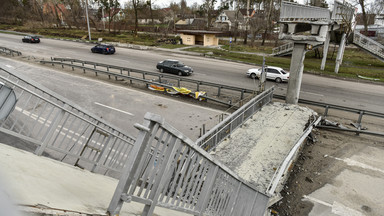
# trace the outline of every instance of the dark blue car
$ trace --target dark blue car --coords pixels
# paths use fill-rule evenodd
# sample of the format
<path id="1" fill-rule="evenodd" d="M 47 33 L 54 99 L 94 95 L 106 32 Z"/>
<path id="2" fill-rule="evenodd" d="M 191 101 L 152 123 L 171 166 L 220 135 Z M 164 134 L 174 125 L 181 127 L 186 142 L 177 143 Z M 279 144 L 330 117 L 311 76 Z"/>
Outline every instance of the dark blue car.
<path id="1" fill-rule="evenodd" d="M 92 48 L 91 49 L 92 53 L 96 53 L 109 54 L 114 54 L 115 52 L 115 47 L 111 45 L 101 44 L 99 44 L 97 45 Z"/>

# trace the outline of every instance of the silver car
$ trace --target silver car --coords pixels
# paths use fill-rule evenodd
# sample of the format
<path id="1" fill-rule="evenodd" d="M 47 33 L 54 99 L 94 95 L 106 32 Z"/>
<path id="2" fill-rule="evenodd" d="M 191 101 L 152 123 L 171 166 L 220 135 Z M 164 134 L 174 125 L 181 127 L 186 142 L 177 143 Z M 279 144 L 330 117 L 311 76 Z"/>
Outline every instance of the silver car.
<path id="1" fill-rule="evenodd" d="M 265 66 L 265 72 L 267 72 L 266 77 L 268 79 L 273 80 L 278 83 L 285 82 L 287 82 L 289 79 L 289 72 L 284 71 L 282 68 L 278 67 L 271 66 L 267 66 L 266 68 Z M 251 79 L 260 78 L 262 68 L 252 68 L 247 71 L 247 76 L 253 78 Z"/>

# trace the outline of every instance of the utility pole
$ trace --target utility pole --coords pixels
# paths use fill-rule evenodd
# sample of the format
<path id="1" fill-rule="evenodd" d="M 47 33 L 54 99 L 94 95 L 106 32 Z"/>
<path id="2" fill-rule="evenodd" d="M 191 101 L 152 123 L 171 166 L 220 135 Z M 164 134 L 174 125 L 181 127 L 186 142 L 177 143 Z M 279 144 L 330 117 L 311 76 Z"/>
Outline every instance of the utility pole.
<path id="1" fill-rule="evenodd" d="M 86 12 L 87 24 L 89 37 L 89 41 L 91 41 L 91 35 L 89 22 L 88 9 L 88 0 L 86 0 Z"/>

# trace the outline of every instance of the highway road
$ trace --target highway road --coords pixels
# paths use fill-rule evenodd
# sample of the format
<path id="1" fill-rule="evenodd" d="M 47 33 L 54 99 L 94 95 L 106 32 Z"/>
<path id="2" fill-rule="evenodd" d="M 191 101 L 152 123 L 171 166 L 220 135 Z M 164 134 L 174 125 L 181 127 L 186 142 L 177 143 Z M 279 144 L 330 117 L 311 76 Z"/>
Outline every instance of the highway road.
<path id="1" fill-rule="evenodd" d="M 255 89 L 259 82 L 248 78 L 245 74 L 246 70 L 253 67 L 247 64 L 211 59 L 197 56 L 183 55 L 175 53 L 156 50 L 139 50 L 117 47 L 117 52 L 113 55 L 104 55 L 91 53 L 90 48 L 94 45 L 90 44 L 42 38 L 41 44 L 29 44 L 21 42 L 22 36 L 7 34 L 0 34 L 0 46 L 3 46 L 20 51 L 26 56 L 33 56 L 37 58 L 64 57 L 68 57 L 134 68 L 140 69 L 148 71 L 157 72 L 155 66 L 157 62 L 167 58 L 177 59 L 194 68 L 194 74 L 189 78 L 225 84 L 235 86 Z M 384 85 L 371 84 L 363 82 L 350 81 L 319 76 L 305 73 L 303 77 L 300 98 L 316 101 L 379 112 L 383 112 L 384 102 Z M 275 93 L 285 95 L 287 87 L 287 83 L 278 84 L 268 80 L 267 87 L 275 85 Z M 266 61 L 268 65 L 268 57 Z"/>

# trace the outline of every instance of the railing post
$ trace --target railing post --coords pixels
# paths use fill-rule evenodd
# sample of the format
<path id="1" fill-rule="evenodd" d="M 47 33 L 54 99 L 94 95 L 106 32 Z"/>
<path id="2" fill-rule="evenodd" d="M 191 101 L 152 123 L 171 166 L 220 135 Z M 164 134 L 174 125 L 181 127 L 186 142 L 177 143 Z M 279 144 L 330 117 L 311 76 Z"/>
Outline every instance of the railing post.
<path id="1" fill-rule="evenodd" d="M 158 175 L 156 180 L 153 182 L 158 182 L 158 184 L 153 185 L 153 186 L 150 193 L 148 197 L 152 202 L 150 205 L 145 205 L 144 210 L 143 208 L 142 216 L 152 216 L 157 203 L 161 192 L 164 186 L 166 188 L 165 183 L 168 177 L 172 175 L 173 170 L 170 170 L 171 164 L 173 162 L 173 158 L 177 149 L 181 142 L 181 141 L 182 140 L 178 139 L 176 141 L 169 144 L 169 148 L 166 154 L 163 159 L 164 162 L 162 166 L 159 171 L 162 175 Z"/>
<path id="2" fill-rule="evenodd" d="M 49 126 L 49 128 L 42 141 L 40 146 L 35 150 L 35 154 L 39 156 L 43 155 L 42 154 L 45 150 L 52 136 L 56 130 L 62 118 L 64 117 L 65 113 L 64 106 L 63 108 L 59 110 L 56 116 L 52 122 Z"/>
<path id="3" fill-rule="evenodd" d="M 144 126 L 138 125 L 140 124 L 135 124 L 135 127 L 140 130 L 138 137 L 132 149 L 129 154 L 127 162 L 125 167 L 123 170 L 117 186 L 111 201 L 107 210 L 107 211 L 110 216 L 117 215 L 118 216 L 124 202 L 121 198 L 123 194 L 127 192 L 134 178 L 134 175 L 141 161 L 146 148 L 151 146 L 147 145 L 150 137 L 150 133 L 155 123 L 148 120 L 144 120 Z"/>

